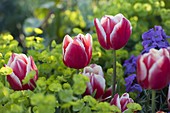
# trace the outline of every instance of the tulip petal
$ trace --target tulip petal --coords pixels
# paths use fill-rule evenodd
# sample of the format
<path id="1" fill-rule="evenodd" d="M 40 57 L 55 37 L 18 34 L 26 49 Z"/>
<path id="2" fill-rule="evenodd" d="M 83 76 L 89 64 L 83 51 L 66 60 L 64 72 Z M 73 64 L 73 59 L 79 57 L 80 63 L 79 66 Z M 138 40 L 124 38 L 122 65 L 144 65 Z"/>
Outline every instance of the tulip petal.
<path id="1" fill-rule="evenodd" d="M 22 90 L 22 85 L 19 78 L 13 73 L 12 74 L 7 76 L 7 79 L 10 84 L 11 87 L 15 90 Z"/>
<path id="2" fill-rule="evenodd" d="M 69 43 L 73 42 L 73 39 L 68 35 L 67 34 L 64 38 L 63 43 L 63 48 L 62 46 L 63 50 L 63 56 L 65 52 L 65 50 L 69 44 Z"/>
<path id="3" fill-rule="evenodd" d="M 129 21 L 127 19 L 123 18 L 122 18 L 120 22 L 115 25 L 113 30 L 110 35 L 110 40 L 111 48 L 115 50 L 122 48 L 124 45 L 125 47 L 125 45 L 130 37 L 132 31 L 131 30 L 131 25 Z"/>
<path id="4" fill-rule="evenodd" d="M 24 54 L 18 54 L 14 53 L 16 54 L 15 58 L 18 59 L 19 59 L 23 61 L 27 64 L 27 56 Z"/>
<path id="5" fill-rule="evenodd" d="M 85 95 L 91 95 L 93 93 L 93 89 L 91 83 L 89 82 L 88 81 L 86 90 L 84 94 Z"/>
<path id="6" fill-rule="evenodd" d="M 93 73 L 93 68 L 89 67 L 91 66 L 86 66 L 83 70 L 83 74 L 86 75 L 88 74 L 90 76 L 91 73 Z"/>
<path id="7" fill-rule="evenodd" d="M 100 76 L 104 77 L 104 74 L 101 66 L 97 65 L 93 67 L 93 73 L 97 74 L 98 75 L 102 75 Z"/>
<path id="8" fill-rule="evenodd" d="M 94 19 L 94 25 L 95 25 L 98 38 L 98 40 L 102 47 L 106 49 L 110 49 L 109 44 L 108 46 L 107 41 L 106 37 L 107 39 L 106 34 L 98 19 L 96 19 L 98 18 Z"/>
<path id="9" fill-rule="evenodd" d="M 113 20 L 114 17 L 109 15 L 104 15 L 106 16 L 102 17 L 101 22 L 101 24 L 105 32 L 106 36 L 107 43 L 110 47 L 110 35 L 113 29 L 116 24 Z"/>
<path id="10" fill-rule="evenodd" d="M 84 42 L 86 42 L 84 44 L 86 52 L 88 56 L 88 60 L 87 63 L 88 65 L 90 61 L 92 56 L 92 38 L 90 34 L 86 34 Z"/>
<path id="11" fill-rule="evenodd" d="M 38 78 L 38 70 L 36 66 L 32 57 L 31 55 L 29 58 L 28 56 L 28 63 L 26 69 L 26 76 L 30 71 L 35 70 L 36 71 L 36 75 L 34 76 L 34 80 L 37 80 Z"/>
<path id="12" fill-rule="evenodd" d="M 146 78 L 147 74 L 147 70 L 145 65 L 143 61 L 145 57 L 143 56 L 139 56 L 138 60 L 137 61 L 137 78 L 141 79 L 139 80 L 142 81 Z"/>
<path id="13" fill-rule="evenodd" d="M 115 105 L 116 106 L 121 110 L 121 108 L 120 99 L 118 94 L 116 94 L 115 93 L 114 98 L 113 97 L 110 103 L 111 105 Z"/>
<path id="14" fill-rule="evenodd" d="M 82 43 L 79 39 L 74 40 L 71 44 L 70 42 L 69 44 L 65 50 L 64 59 L 65 60 L 63 60 L 66 66 L 73 68 L 80 69 L 86 66 L 87 65 L 88 57 L 85 51 L 85 48 Z"/>
<path id="15" fill-rule="evenodd" d="M 96 93 L 95 98 L 99 98 L 104 94 L 105 84 L 105 80 L 102 76 L 94 74 L 93 73 L 91 80 L 90 78 L 91 85 L 92 84 L 93 90 L 94 92 L 96 89 Z"/>
<path id="16" fill-rule="evenodd" d="M 12 53 L 12 54 L 7 64 L 7 66 L 10 66 L 11 64 L 14 60 L 15 56 L 19 55 L 15 53 Z"/>
<path id="17" fill-rule="evenodd" d="M 112 86 L 108 88 L 105 92 L 102 97 L 103 100 L 106 100 L 110 98 L 112 94 Z"/>
<path id="18" fill-rule="evenodd" d="M 130 97 L 129 99 L 129 94 L 128 93 L 124 93 L 120 98 L 121 110 L 123 111 L 127 109 L 127 104 L 130 103 L 134 102 Z"/>
<path id="19" fill-rule="evenodd" d="M 83 45 L 81 45 L 85 47 L 85 50 L 88 56 L 88 60 L 87 63 L 88 65 L 91 59 L 92 53 L 92 38 L 90 34 L 88 32 L 85 36 L 81 34 L 77 35 L 78 36 L 74 37 L 80 39 Z"/>
<path id="20" fill-rule="evenodd" d="M 16 56 L 14 60 L 11 64 L 11 68 L 12 68 L 15 75 L 17 75 L 17 77 L 22 81 L 25 77 L 26 71 L 26 67 L 27 63 L 26 65 L 25 62 L 23 60 L 19 59 L 18 60 Z"/>
<path id="21" fill-rule="evenodd" d="M 23 90 L 29 90 L 27 89 L 31 90 L 34 90 L 36 86 L 35 81 L 32 79 L 31 79 L 28 84 L 23 85 Z"/>
<path id="22" fill-rule="evenodd" d="M 148 78 L 148 79 L 150 86 L 149 88 L 153 89 L 157 89 L 158 90 L 164 88 L 167 84 L 169 80 L 168 81 L 170 73 L 169 72 L 169 66 L 168 66 L 170 63 L 169 59 L 166 57 L 163 56 L 157 60 L 150 69 L 149 71 Z M 158 78 L 160 78 L 161 76 L 161 79 L 158 80 Z"/>

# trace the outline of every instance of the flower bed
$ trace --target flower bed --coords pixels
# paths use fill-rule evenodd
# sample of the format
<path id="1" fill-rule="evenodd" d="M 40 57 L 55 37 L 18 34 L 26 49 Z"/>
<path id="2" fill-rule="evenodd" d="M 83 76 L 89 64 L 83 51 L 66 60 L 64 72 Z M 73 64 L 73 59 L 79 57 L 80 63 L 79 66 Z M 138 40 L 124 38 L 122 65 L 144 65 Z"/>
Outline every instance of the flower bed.
<path id="1" fill-rule="evenodd" d="M 20 43 L 9 33 L 0 33 L 0 86 L 1 90 L 0 95 L 0 113 L 81 113 L 146 113 L 150 112 L 155 113 L 166 112 L 170 111 L 170 88 L 169 84 L 170 80 L 170 45 L 169 40 L 170 36 L 167 35 L 162 26 L 156 25 L 151 28 L 145 28 L 141 35 L 134 32 L 141 26 L 135 27 L 135 16 L 127 16 L 128 13 L 114 13 L 114 15 L 101 15 L 92 19 L 91 22 L 92 24 L 88 32 L 82 32 L 82 29 L 74 29 L 74 34 L 64 34 L 61 43 L 57 43 L 57 40 L 51 40 L 47 46 L 47 39 L 42 36 L 43 30 L 39 28 L 30 28 L 35 31 L 24 38 Z M 131 3 L 136 7 L 140 3 Z M 135 40 L 135 36 L 141 38 Z M 128 4 L 128 1 L 123 4 Z"/>

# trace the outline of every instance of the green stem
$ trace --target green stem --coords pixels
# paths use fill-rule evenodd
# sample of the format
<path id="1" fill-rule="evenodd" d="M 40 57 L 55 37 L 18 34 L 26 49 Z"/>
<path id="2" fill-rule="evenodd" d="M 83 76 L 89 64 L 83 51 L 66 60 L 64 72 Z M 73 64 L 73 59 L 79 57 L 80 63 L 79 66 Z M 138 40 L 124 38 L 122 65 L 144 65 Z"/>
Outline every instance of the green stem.
<path id="1" fill-rule="evenodd" d="M 77 68 L 76 73 L 79 74 L 79 69 L 78 70 Z"/>
<path id="2" fill-rule="evenodd" d="M 5 85 L 6 87 L 6 76 L 3 76 L 4 87 Z"/>
<path id="3" fill-rule="evenodd" d="M 152 90 L 152 113 L 155 113 L 155 102 L 156 90 Z"/>
<path id="4" fill-rule="evenodd" d="M 113 50 L 113 70 L 112 83 L 113 84 L 112 87 L 112 96 L 113 98 L 116 93 L 116 87 L 115 89 L 116 83 L 116 50 Z"/>
<path id="5" fill-rule="evenodd" d="M 145 103 L 146 109 L 146 111 L 149 112 L 150 100 L 150 90 L 144 90 L 147 100 L 146 105 Z"/>

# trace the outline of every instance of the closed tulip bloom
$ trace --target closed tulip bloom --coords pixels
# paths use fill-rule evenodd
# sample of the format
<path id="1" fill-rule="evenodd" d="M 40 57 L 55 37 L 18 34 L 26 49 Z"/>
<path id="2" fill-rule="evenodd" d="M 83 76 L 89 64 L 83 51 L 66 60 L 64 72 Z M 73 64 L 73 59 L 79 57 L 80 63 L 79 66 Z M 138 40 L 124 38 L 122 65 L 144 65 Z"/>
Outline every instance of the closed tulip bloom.
<path id="1" fill-rule="evenodd" d="M 71 68 L 79 69 L 83 68 L 88 65 L 91 59 L 92 55 L 92 38 L 90 34 L 86 34 L 85 36 L 81 34 L 78 35 L 73 39 L 68 35 L 65 36 L 63 42 L 63 61 L 65 65 Z"/>
<path id="2" fill-rule="evenodd" d="M 140 56 L 139 57 L 137 61 L 137 78 L 138 82 L 144 89 L 148 89 L 159 90 L 163 88 L 169 84 L 170 78 L 170 58 L 169 54 L 170 55 L 167 49 L 162 49 L 158 50 L 154 49 L 150 49 L 149 53 L 146 53 Z"/>
<path id="3" fill-rule="evenodd" d="M 101 67 L 101 66 L 95 64 L 91 64 L 90 66 L 85 67 L 82 74 L 88 77 L 89 77 L 90 81 L 90 82 L 87 83 L 87 87 L 85 92 L 84 95 L 90 95 L 95 94 L 94 98 L 95 97 L 97 99 L 101 97 L 104 93 L 105 87 L 105 80 L 103 76 L 104 76 L 103 71 Z"/>
<path id="4" fill-rule="evenodd" d="M 116 94 L 114 95 L 114 99 L 113 97 L 110 103 L 112 105 L 114 105 L 117 106 L 123 113 L 126 109 L 127 111 L 127 104 L 129 103 L 133 103 L 134 102 L 132 98 L 130 98 L 128 93 L 124 93 L 120 98 L 118 94 Z"/>
<path id="5" fill-rule="evenodd" d="M 110 49 L 117 50 L 121 48 L 126 45 L 127 42 L 130 37 L 130 36 L 132 32 L 132 27 L 130 21 L 127 19 L 121 14 L 118 14 L 114 16 L 107 15 L 103 16 L 100 21 L 96 18 L 95 20 L 94 18 L 94 25 L 95 25 L 98 38 L 100 44 L 103 48 L 108 50 Z"/>
<path id="6" fill-rule="evenodd" d="M 15 90 L 32 90 L 36 87 L 36 83 L 35 83 L 38 78 L 38 70 L 36 66 L 32 57 L 28 57 L 24 54 L 19 54 L 13 53 L 10 58 L 7 64 L 7 66 L 11 67 L 13 69 L 13 73 L 12 74 L 7 76 L 7 79 L 11 87 Z M 27 84 L 23 84 L 22 81 L 27 75 L 30 71 L 32 71 L 33 70 L 37 71 L 36 72 L 35 76 L 31 79 L 30 80 Z"/>

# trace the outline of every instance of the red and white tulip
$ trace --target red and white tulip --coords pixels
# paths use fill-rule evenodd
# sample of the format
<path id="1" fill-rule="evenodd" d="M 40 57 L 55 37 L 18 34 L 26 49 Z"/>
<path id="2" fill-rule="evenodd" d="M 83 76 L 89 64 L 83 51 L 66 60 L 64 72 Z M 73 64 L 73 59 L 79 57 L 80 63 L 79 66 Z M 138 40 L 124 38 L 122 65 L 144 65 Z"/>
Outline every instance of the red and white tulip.
<path id="1" fill-rule="evenodd" d="M 91 64 L 91 65 L 84 68 L 84 70 L 82 74 L 89 77 L 90 81 L 90 82 L 87 83 L 87 87 L 85 92 L 84 95 L 94 95 L 92 94 L 96 95 L 94 97 L 98 99 L 99 98 L 104 94 L 105 86 L 105 81 L 103 71 L 101 67 L 101 66 L 95 64 Z"/>
<path id="2" fill-rule="evenodd" d="M 124 93 L 120 98 L 119 95 L 120 94 L 116 94 L 115 93 L 114 98 L 113 97 L 110 103 L 112 105 L 114 105 L 117 106 L 123 113 L 126 109 L 127 111 L 127 104 L 129 103 L 133 103 L 134 102 L 132 98 L 130 98 L 128 93 Z"/>
<path id="3" fill-rule="evenodd" d="M 98 38 L 100 44 L 103 48 L 108 50 L 110 49 L 117 50 L 121 48 L 126 45 L 126 44 L 129 39 L 132 32 L 132 27 L 130 21 L 127 19 L 121 14 L 118 14 L 114 16 L 108 15 L 103 16 L 100 21 L 96 18 L 95 20 L 94 18 L 94 25 L 95 25 Z"/>
<path id="4" fill-rule="evenodd" d="M 78 35 L 73 39 L 68 35 L 65 36 L 63 42 L 63 61 L 65 65 L 71 68 L 79 69 L 83 68 L 88 65 L 91 59 L 92 55 L 92 38 L 90 34 L 86 34 L 85 36 L 81 34 Z"/>
<path id="5" fill-rule="evenodd" d="M 11 67 L 13 70 L 12 74 L 7 76 L 7 79 L 11 87 L 15 90 L 32 90 L 36 87 L 36 83 L 35 83 L 38 78 L 38 70 L 36 66 L 32 57 L 28 57 L 24 54 L 21 54 L 13 53 L 10 58 L 7 64 L 7 66 Z M 31 71 L 34 70 L 36 71 L 35 77 L 34 75 L 34 78 L 30 79 L 30 80 L 27 84 L 23 84 L 22 81 L 27 75 L 30 71 Z"/>
<path id="6" fill-rule="evenodd" d="M 159 50 L 154 49 L 150 49 L 149 53 L 146 53 L 140 56 L 139 57 L 137 61 L 137 78 L 138 82 L 143 88 L 148 89 L 159 90 L 165 87 L 169 84 L 170 78 L 170 54 L 168 50 L 164 48 Z"/>

